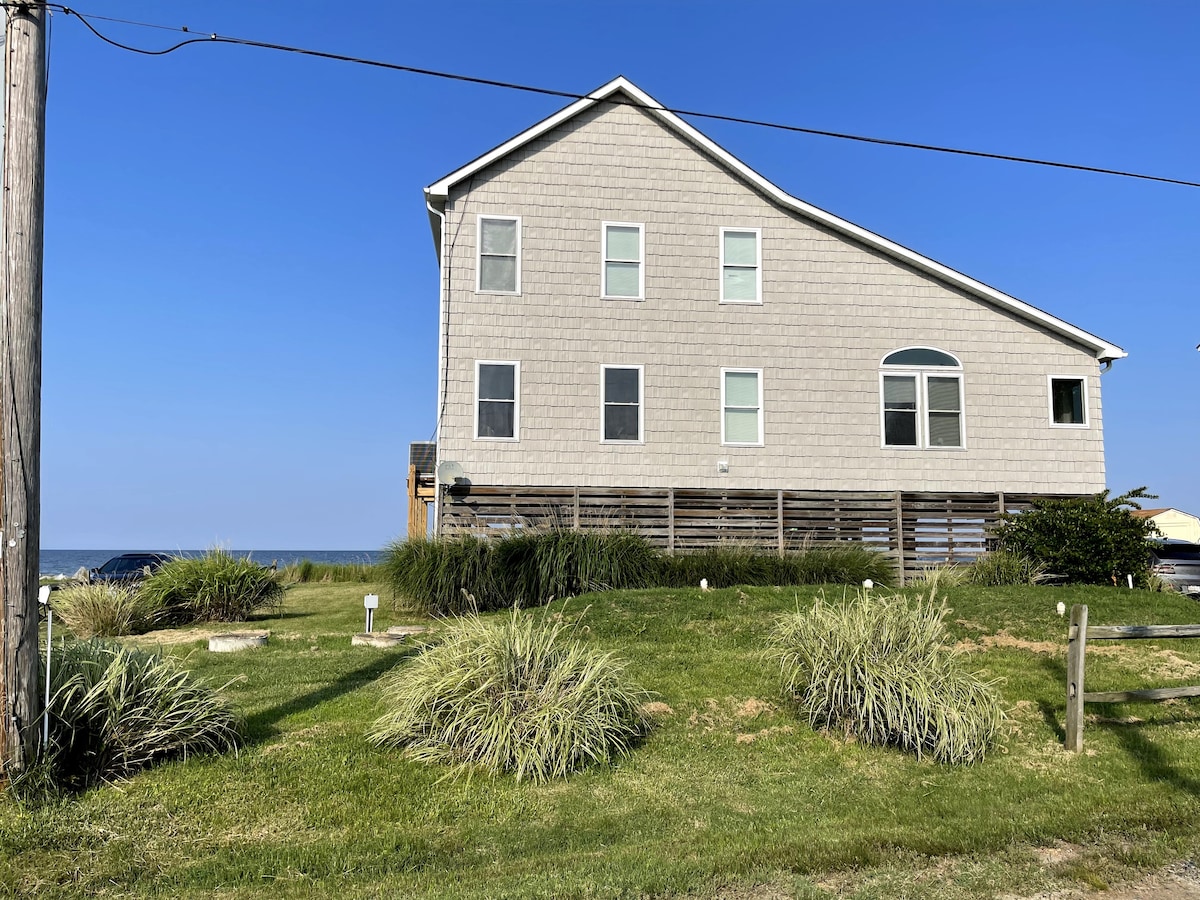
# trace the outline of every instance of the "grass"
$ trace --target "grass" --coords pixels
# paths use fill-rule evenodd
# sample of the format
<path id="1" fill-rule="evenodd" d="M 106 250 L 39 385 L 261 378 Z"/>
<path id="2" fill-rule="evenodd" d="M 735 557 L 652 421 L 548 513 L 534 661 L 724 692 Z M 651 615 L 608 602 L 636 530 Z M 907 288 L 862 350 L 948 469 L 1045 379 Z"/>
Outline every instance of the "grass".
<path id="1" fill-rule="evenodd" d="M 279 570 L 279 580 L 285 584 L 309 583 L 318 582 L 328 583 L 332 582 L 373 584 L 381 581 L 382 573 L 376 565 L 369 563 L 320 563 L 306 558 L 288 565 Z"/>
<path id="2" fill-rule="evenodd" d="M 207 654 L 199 628 L 135 639 L 163 647 L 212 684 L 237 679 L 226 691 L 245 723 L 245 744 L 238 754 L 175 761 L 63 803 L 23 808 L 0 798 L 0 895 L 151 897 L 375 897 L 484 898 L 752 897 L 979 898 L 1107 884 L 1200 851 L 1200 709 L 1187 702 L 1088 708 L 1084 755 L 1063 752 L 1065 625 L 1054 604 L 1089 603 L 1092 623 L 1200 622 L 1200 606 L 1177 595 L 1100 588 L 948 587 L 947 629 L 988 679 L 999 678 L 1011 729 L 1003 750 L 970 767 L 951 766 L 815 732 L 780 697 L 777 670 L 762 651 L 775 619 L 813 604 L 816 588 L 660 589 L 599 594 L 548 610 L 570 622 L 583 645 L 620 654 L 633 681 L 659 695 L 654 728 L 636 750 L 613 764 L 542 785 L 510 778 L 445 779 L 446 767 L 415 762 L 369 744 L 363 735 L 381 711 L 381 677 L 418 650 L 351 648 L 348 636 L 362 627 L 362 586 L 310 584 L 289 589 L 284 614 L 253 619 L 272 633 L 268 647 L 246 654 Z M 1198 642 L 1137 641 L 1088 657 L 1088 689 L 1187 684 L 1200 666 Z M 435 644 L 442 623 L 405 617 L 383 604 L 376 627 L 423 620 Z M 1053 846 L 1070 852 L 1057 862 L 1034 851 Z"/>
<path id="3" fill-rule="evenodd" d="M 940 762 L 969 763 L 981 761 L 997 740 L 1004 718 L 997 690 L 961 665 L 963 655 L 955 651 L 944 628 L 945 606 L 939 604 L 932 589 L 925 598 L 881 597 L 861 589 L 853 595 L 830 603 L 821 595 L 810 608 L 779 619 L 772 641 L 775 654 L 779 658 L 784 694 L 792 699 L 813 726 L 839 731 L 868 745 L 901 747 L 918 755 L 928 754 Z"/>
<path id="4" fill-rule="evenodd" d="M 139 592 L 136 586 L 116 583 L 69 584 L 51 594 L 53 609 L 73 634 L 80 638 L 121 636 L 145 632 L 157 623 L 162 612 L 158 603 Z"/>
<path id="5" fill-rule="evenodd" d="M 138 592 L 144 600 L 161 610 L 161 617 L 177 625 L 195 622 L 240 622 L 257 610 L 278 605 L 284 594 L 275 574 L 247 558 L 235 557 L 223 549 L 213 549 L 198 557 L 173 557 L 142 582 Z"/>
<path id="6" fill-rule="evenodd" d="M 626 682 L 623 663 L 610 654 L 582 644 L 560 617 L 513 610 L 496 619 L 466 618 L 446 625 L 439 645 L 389 674 L 381 683 L 386 711 L 370 728 L 369 739 L 379 746 L 402 748 L 410 759 L 472 767 L 539 781 L 565 776 L 588 765 L 610 763 L 629 750 L 650 725 L 642 707 L 652 696 Z"/>

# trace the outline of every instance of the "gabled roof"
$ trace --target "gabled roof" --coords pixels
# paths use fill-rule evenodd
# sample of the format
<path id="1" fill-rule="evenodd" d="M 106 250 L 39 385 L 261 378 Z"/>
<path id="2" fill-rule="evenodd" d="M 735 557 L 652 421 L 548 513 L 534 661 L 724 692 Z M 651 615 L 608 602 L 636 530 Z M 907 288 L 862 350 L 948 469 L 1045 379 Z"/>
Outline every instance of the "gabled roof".
<path id="1" fill-rule="evenodd" d="M 925 256 L 788 194 L 732 155 L 624 77 L 620 76 L 428 186 L 425 190 L 426 199 L 431 206 L 430 219 L 436 245 L 440 242 L 440 225 L 433 213 L 433 208 L 442 209 L 452 187 L 572 118 L 601 102 L 622 102 L 638 106 L 663 125 L 718 161 L 760 192 L 791 211 L 1022 318 L 1038 324 L 1091 350 L 1099 360 L 1108 361 L 1128 356 L 1122 348 Z M 621 93 L 627 99 L 615 99 Z"/>

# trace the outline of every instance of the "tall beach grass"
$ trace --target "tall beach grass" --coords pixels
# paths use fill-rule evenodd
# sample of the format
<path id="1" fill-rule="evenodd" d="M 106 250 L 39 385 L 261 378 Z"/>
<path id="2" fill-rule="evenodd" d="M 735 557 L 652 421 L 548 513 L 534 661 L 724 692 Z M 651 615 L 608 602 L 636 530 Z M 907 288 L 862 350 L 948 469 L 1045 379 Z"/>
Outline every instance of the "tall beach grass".
<path id="1" fill-rule="evenodd" d="M 401 748 L 411 759 L 472 767 L 538 781 L 561 777 L 584 766 L 607 763 L 628 750 L 649 726 L 641 708 L 650 695 L 627 682 L 623 663 L 611 654 L 586 647 L 572 638 L 562 621 L 514 609 L 498 620 L 486 621 L 471 616 L 457 621 L 444 635 L 440 643 L 385 677 L 383 688 L 385 710 L 367 734 L 376 745 Z"/>
<path id="2" fill-rule="evenodd" d="M 140 591 L 148 601 L 157 605 L 162 611 L 161 615 L 171 624 L 185 624 L 193 622 L 230 622 L 243 621 L 256 610 L 276 607 L 282 602 L 283 590 L 275 574 L 247 558 L 236 557 L 221 549 L 213 549 L 198 557 L 174 557 L 142 582 Z"/>
<path id="3" fill-rule="evenodd" d="M 996 687 L 966 669 L 944 630 L 945 605 L 935 602 L 933 594 L 911 601 L 901 597 L 873 597 L 863 591 L 830 603 L 822 597 L 809 609 L 779 620 L 773 636 L 773 651 L 780 665 L 784 695 L 795 703 L 813 727 L 845 732 L 866 744 L 898 747 L 945 763 L 969 763 L 979 760 L 998 741 L 1004 717 Z"/>

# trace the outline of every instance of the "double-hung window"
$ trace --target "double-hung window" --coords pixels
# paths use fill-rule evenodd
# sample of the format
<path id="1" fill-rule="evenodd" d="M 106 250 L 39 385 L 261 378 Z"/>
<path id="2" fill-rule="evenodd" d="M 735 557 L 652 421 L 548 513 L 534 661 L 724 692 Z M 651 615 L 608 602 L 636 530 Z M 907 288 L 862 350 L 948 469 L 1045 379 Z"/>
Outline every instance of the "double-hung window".
<path id="1" fill-rule="evenodd" d="M 884 447 L 941 448 L 964 448 L 963 399 L 961 364 L 951 355 L 932 348 L 914 347 L 897 351 L 885 357 L 881 369 L 881 421 Z"/>
<path id="2" fill-rule="evenodd" d="M 520 294 L 520 264 L 521 222 L 519 217 L 479 215 L 478 220 L 477 292 L 485 293 Z"/>
<path id="3" fill-rule="evenodd" d="M 507 361 L 476 361 L 476 398 L 475 437 L 483 439 L 517 440 L 519 423 L 519 363 Z"/>
<path id="4" fill-rule="evenodd" d="M 721 303 L 761 303 L 761 230 L 756 228 L 720 228 Z"/>
<path id="5" fill-rule="evenodd" d="M 602 241 L 603 247 L 602 298 L 644 299 L 644 229 L 641 224 L 604 222 L 602 226 L 603 236 Z"/>
<path id="6" fill-rule="evenodd" d="M 641 442 L 643 433 L 643 368 L 639 366 L 602 366 L 602 442 Z"/>
<path id="7" fill-rule="evenodd" d="M 722 445 L 762 446 L 763 442 L 763 411 L 762 370 L 723 368 L 721 372 L 722 429 L 721 434 Z"/>
<path id="8" fill-rule="evenodd" d="M 1051 426 L 1084 428 L 1088 427 L 1086 396 L 1086 380 L 1081 377 L 1065 377 L 1051 376 L 1049 380 L 1051 421 Z"/>

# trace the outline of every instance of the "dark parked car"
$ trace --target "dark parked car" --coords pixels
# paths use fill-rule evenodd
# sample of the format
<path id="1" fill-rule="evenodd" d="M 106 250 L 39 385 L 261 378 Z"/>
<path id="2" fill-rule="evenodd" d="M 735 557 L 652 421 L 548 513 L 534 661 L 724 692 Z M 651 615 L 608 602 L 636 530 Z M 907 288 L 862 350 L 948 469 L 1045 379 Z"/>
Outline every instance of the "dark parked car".
<path id="1" fill-rule="evenodd" d="M 1200 544 L 1174 539 L 1162 539 L 1154 542 L 1154 547 L 1151 552 L 1151 572 L 1156 575 L 1183 593 L 1200 597 Z"/>
<path id="2" fill-rule="evenodd" d="M 169 555 L 158 553 L 129 553 L 112 558 L 99 567 L 91 570 L 90 581 L 94 583 L 134 583 L 143 579 L 146 575 L 154 572 L 170 559 Z"/>

